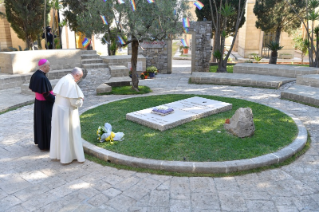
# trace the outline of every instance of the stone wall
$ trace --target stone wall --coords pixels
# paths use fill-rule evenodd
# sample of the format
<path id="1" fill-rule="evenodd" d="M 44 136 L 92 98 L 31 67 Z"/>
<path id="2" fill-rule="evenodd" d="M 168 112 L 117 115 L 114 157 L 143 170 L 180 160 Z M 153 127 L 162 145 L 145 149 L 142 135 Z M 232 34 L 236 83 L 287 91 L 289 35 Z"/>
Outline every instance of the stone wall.
<path id="1" fill-rule="evenodd" d="M 191 22 L 191 26 L 189 29 L 189 34 L 192 34 L 192 69 L 191 67 L 192 72 L 209 72 L 209 63 L 211 56 L 211 43 L 212 25 L 212 21 L 203 21 L 201 22 Z M 139 53 L 146 57 L 146 67 L 153 65 L 157 67 L 160 73 L 165 73 L 169 74 L 172 73 L 172 40 L 166 40 L 165 45 L 161 48 L 144 49 L 139 48 Z M 131 46 L 129 44 L 128 49 L 128 55 L 132 54 Z"/>
<path id="2" fill-rule="evenodd" d="M 2 51 L 8 49 L 8 47 L 12 47 L 12 44 L 10 30 L 10 25 L 6 19 L 7 18 L 0 18 L 0 51 Z M 4 4 L 0 4 L 0 12 L 5 13 L 5 8 Z"/>
<path id="3" fill-rule="evenodd" d="M 51 70 L 56 70 L 71 69 L 75 67 L 81 67 L 81 50 L 36 50 L 34 51 L 26 51 L 4 52 L 0 52 L 0 73 L 13 74 L 25 74 L 33 72 L 37 69 L 37 64 L 40 59 L 44 58 L 50 60 Z"/>
<path id="4" fill-rule="evenodd" d="M 192 33 L 192 49 L 193 51 L 191 52 L 192 56 L 192 69 L 191 67 L 192 72 L 209 72 L 209 64 L 211 57 L 211 44 L 212 26 L 212 22 L 210 21 L 204 21 L 200 22 L 191 22 L 191 27 L 189 28 L 189 32 Z"/>
<path id="5" fill-rule="evenodd" d="M 139 47 L 138 52 L 138 54 L 143 55 L 146 59 L 146 67 L 151 66 L 156 66 L 160 73 L 164 73 L 166 74 L 171 73 L 172 69 L 172 41 L 170 40 L 166 40 L 164 45 L 163 48 L 151 48 L 153 49 L 148 48 L 144 49 L 144 50 Z M 128 54 L 131 55 L 132 53 L 131 45 L 129 45 L 128 48 Z"/>
<path id="6" fill-rule="evenodd" d="M 113 66 L 125 66 L 129 69 L 128 64 L 131 63 L 131 55 L 118 55 L 116 56 L 112 55 L 114 56 L 101 56 L 101 60 L 102 59 L 104 60 L 102 61 L 108 65 L 108 67 Z M 137 70 L 139 73 L 146 71 L 146 58 L 142 55 L 138 55 L 137 62 L 138 63 L 137 65 L 140 63 L 142 63 L 142 70 L 139 71 Z"/>

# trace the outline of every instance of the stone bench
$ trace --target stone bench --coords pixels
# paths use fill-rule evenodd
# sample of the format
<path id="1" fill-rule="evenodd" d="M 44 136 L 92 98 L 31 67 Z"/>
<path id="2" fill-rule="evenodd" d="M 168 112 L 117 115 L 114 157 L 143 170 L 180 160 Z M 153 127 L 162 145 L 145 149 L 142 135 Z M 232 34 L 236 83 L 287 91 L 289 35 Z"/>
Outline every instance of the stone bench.
<path id="1" fill-rule="evenodd" d="M 293 55 L 291 54 L 280 54 L 278 58 L 283 59 L 292 59 L 293 57 Z"/>
<path id="2" fill-rule="evenodd" d="M 241 74 L 221 73 L 193 72 L 190 78 L 191 83 L 204 84 L 230 85 L 246 86 L 255 87 L 274 88 L 278 88 L 282 85 L 284 84 L 296 80 L 293 78 L 282 77 L 270 76 L 263 76 L 255 74 Z"/>
<path id="3" fill-rule="evenodd" d="M 263 64 L 245 63 L 237 63 L 233 68 L 233 73 L 244 74 L 253 74 L 266 75 L 282 77 L 296 78 L 298 75 L 319 74 L 319 68 L 307 67 L 300 66 L 284 65 Z"/>
<path id="4" fill-rule="evenodd" d="M 300 85 L 304 85 L 314 87 L 319 87 L 319 74 L 315 74 L 311 75 L 305 75 L 297 76 L 297 80 L 296 83 Z"/>
<path id="5" fill-rule="evenodd" d="M 97 87 L 96 92 L 97 94 L 108 93 L 112 91 L 112 87 L 129 86 L 131 85 L 131 78 L 129 77 L 113 77 L 109 79 L 109 80 L 102 84 Z"/>
<path id="6" fill-rule="evenodd" d="M 281 93 L 281 98 L 291 100 L 308 104 L 312 105 L 319 106 L 319 88 L 302 85 L 297 85 L 297 84 L 282 92 Z"/>

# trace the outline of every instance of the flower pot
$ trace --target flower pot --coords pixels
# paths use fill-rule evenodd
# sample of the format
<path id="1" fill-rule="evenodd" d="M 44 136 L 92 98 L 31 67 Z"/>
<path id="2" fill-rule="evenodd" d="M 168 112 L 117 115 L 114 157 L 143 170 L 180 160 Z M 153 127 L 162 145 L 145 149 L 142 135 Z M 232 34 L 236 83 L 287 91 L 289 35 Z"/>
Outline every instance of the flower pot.
<path id="1" fill-rule="evenodd" d="M 188 48 L 183 48 L 183 54 L 188 54 Z"/>
<path id="2" fill-rule="evenodd" d="M 149 72 L 149 76 L 150 78 L 154 78 L 155 77 L 155 73 L 153 72 Z"/>

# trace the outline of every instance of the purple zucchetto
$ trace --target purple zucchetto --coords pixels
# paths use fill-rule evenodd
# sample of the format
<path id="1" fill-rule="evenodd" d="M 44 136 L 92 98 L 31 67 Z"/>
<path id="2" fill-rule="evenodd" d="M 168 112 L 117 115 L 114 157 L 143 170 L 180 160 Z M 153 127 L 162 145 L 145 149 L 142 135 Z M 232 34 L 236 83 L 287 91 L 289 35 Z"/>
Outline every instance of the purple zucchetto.
<path id="1" fill-rule="evenodd" d="M 49 60 L 46 59 L 41 59 L 40 61 L 39 59 L 38 66 L 42 66 L 44 64 Z"/>

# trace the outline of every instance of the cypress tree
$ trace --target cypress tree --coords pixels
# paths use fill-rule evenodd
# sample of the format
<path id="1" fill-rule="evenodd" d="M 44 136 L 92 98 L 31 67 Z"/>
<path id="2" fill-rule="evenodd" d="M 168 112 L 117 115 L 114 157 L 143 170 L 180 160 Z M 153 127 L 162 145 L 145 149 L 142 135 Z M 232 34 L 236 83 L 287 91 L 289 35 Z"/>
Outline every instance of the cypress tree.
<path id="1" fill-rule="evenodd" d="M 17 34 L 19 38 L 25 41 L 28 49 L 32 47 L 34 40 L 37 40 L 37 36 L 42 33 L 44 10 L 44 0 L 4 0 L 5 5 L 6 9 L 6 17 L 12 28 Z M 51 8 L 47 7 L 47 15 L 49 12 Z"/>

